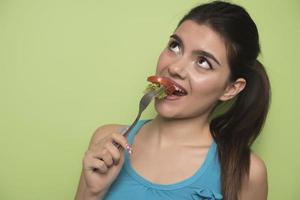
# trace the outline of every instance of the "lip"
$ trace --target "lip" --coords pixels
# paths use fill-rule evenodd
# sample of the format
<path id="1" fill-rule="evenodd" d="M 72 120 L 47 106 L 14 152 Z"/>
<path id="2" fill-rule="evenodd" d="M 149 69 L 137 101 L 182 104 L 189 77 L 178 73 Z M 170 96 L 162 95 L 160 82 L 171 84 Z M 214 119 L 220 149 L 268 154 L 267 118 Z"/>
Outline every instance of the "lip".
<path id="1" fill-rule="evenodd" d="M 171 101 L 175 101 L 181 99 L 183 97 L 185 96 L 183 96 L 169 95 L 165 97 L 164 100 Z"/>

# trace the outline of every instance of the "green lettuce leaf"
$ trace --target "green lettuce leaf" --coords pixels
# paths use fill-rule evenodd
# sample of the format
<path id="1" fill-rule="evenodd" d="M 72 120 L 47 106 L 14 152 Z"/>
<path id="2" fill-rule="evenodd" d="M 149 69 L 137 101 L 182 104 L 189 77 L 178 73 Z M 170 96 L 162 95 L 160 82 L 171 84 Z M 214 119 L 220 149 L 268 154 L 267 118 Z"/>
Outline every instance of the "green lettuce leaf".
<path id="1" fill-rule="evenodd" d="M 162 85 L 155 83 L 152 83 L 148 84 L 148 85 L 144 91 L 144 93 L 147 93 L 151 91 L 158 90 L 163 87 Z M 167 95 L 166 90 L 162 90 L 161 92 L 156 95 L 156 96 L 158 99 L 162 99 L 166 97 Z"/>

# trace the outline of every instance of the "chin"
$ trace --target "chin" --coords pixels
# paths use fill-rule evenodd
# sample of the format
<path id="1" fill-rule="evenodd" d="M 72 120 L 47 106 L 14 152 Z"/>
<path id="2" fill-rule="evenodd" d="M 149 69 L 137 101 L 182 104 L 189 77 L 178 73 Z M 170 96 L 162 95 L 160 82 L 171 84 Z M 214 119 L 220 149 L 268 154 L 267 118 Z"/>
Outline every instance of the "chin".
<path id="1" fill-rule="evenodd" d="M 155 102 L 155 109 L 158 114 L 159 115 L 164 118 L 177 119 L 184 118 L 184 116 L 182 116 L 182 111 L 179 110 L 181 109 L 174 109 L 174 107 L 172 107 L 162 104 Z"/>
<path id="2" fill-rule="evenodd" d="M 187 107 L 176 105 L 178 106 L 171 105 L 158 100 L 159 101 L 155 101 L 155 109 L 158 115 L 162 117 L 162 118 L 171 119 L 184 119 L 197 118 L 201 116 L 208 116 L 211 111 L 212 110 L 207 107 L 203 107 L 199 109 L 194 109 L 196 108 L 191 109 L 188 105 Z"/>

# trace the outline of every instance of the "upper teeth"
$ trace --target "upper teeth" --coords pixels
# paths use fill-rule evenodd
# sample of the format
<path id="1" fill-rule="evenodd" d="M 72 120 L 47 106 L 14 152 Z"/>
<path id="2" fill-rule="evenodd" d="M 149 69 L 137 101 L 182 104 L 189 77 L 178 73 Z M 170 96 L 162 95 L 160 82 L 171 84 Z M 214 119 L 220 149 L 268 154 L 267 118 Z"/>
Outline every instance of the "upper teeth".
<path id="1" fill-rule="evenodd" d="M 175 85 L 176 92 L 177 91 L 184 93 L 184 91 L 177 86 Z"/>

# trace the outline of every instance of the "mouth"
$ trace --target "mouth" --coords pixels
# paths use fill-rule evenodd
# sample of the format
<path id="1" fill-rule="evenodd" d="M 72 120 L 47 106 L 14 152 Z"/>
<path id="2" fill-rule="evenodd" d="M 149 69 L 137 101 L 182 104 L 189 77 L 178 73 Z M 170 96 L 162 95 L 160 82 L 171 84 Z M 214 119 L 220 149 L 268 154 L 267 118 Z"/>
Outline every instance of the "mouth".
<path id="1" fill-rule="evenodd" d="M 155 76 L 151 76 L 147 78 L 148 81 L 154 84 L 162 85 L 165 89 L 165 95 L 168 97 L 181 97 L 187 95 L 188 93 L 186 89 L 178 83 L 174 81 L 170 78 L 169 77 Z"/>
<path id="2" fill-rule="evenodd" d="M 186 88 L 184 88 L 180 85 L 175 82 L 174 81 L 173 88 L 174 86 L 174 91 L 169 95 L 179 96 L 183 96 L 187 95 L 187 91 L 184 89 Z"/>

